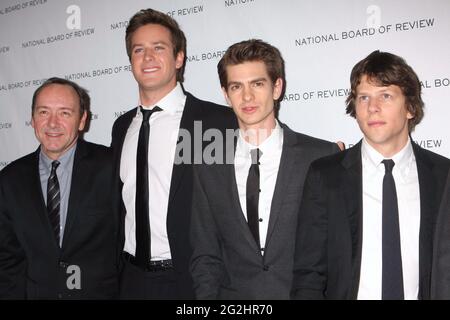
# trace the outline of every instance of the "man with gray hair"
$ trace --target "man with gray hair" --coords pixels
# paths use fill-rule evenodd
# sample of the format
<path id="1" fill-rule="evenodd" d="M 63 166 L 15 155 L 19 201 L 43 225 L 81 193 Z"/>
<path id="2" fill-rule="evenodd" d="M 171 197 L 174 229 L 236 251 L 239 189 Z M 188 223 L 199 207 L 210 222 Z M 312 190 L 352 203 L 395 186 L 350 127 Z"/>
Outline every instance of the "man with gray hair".
<path id="1" fill-rule="evenodd" d="M 32 103 L 32 126 L 40 145 L 36 151 L 11 163 L 0 172 L 0 298 L 9 299 L 112 299 L 118 296 L 118 257 L 117 253 L 118 235 L 118 215 L 113 206 L 113 164 L 112 153 L 107 147 L 87 142 L 80 138 L 88 120 L 90 101 L 87 91 L 72 81 L 59 78 L 49 78 L 34 92 Z"/>

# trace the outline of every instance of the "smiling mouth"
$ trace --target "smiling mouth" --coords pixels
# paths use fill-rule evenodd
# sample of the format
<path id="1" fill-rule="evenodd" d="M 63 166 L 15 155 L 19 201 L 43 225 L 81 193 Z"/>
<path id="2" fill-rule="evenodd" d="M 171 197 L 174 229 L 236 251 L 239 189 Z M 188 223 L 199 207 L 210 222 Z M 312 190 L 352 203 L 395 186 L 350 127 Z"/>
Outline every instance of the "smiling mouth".
<path id="1" fill-rule="evenodd" d="M 158 71 L 159 69 L 158 67 L 155 67 L 151 68 L 147 68 L 143 69 L 143 73 L 152 73 Z"/>
<path id="2" fill-rule="evenodd" d="M 48 133 L 47 131 L 46 135 L 51 138 L 55 138 L 59 137 L 63 135 L 62 133 Z"/>

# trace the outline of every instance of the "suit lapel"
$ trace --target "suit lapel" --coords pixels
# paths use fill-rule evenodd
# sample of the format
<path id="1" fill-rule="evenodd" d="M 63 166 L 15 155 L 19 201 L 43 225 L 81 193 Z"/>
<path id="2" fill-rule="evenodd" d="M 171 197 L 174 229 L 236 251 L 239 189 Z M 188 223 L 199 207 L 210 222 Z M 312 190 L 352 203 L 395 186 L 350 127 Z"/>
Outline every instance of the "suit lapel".
<path id="1" fill-rule="evenodd" d="M 196 110 L 192 101 L 191 95 L 187 94 L 185 106 L 183 111 L 179 130 L 187 130 L 189 132 L 191 139 L 190 143 L 191 151 L 190 149 L 191 155 L 190 160 L 192 164 L 194 159 L 195 139 L 200 137 L 194 136 L 194 122 L 198 116 Z M 183 154 L 184 150 L 178 148 L 184 144 L 180 144 L 181 138 L 180 131 L 179 131 L 178 136 L 177 145 L 175 153 L 175 162 L 173 168 L 170 188 L 169 197 L 169 207 L 174 199 L 174 197 L 189 164 L 182 163 L 179 158 L 180 156 L 183 160 Z M 199 134 L 196 131 L 195 134 Z"/>
<path id="2" fill-rule="evenodd" d="M 270 215 L 266 241 L 266 247 L 268 247 L 272 235 L 280 212 L 281 212 L 283 201 L 289 187 L 291 179 L 292 179 L 296 176 L 292 174 L 296 165 L 296 160 L 301 158 L 299 154 L 303 151 L 300 146 L 296 146 L 297 140 L 294 133 L 287 127 L 283 126 L 283 142 L 282 151 L 278 173 L 271 205 Z"/>
<path id="3" fill-rule="evenodd" d="M 414 142 L 412 144 L 416 160 L 418 175 L 420 195 L 420 221 L 421 219 L 419 238 L 419 299 L 423 299 L 429 297 L 429 285 L 431 269 L 433 233 L 433 231 L 439 204 L 436 197 L 437 192 L 436 187 L 436 183 L 433 172 L 433 164 L 425 156 L 418 146 Z"/>
<path id="4" fill-rule="evenodd" d="M 136 115 L 137 109 L 135 108 L 123 115 L 123 120 L 118 123 L 118 127 L 113 129 L 113 134 L 111 146 L 112 146 L 114 154 L 114 160 L 116 165 L 115 170 L 115 177 L 120 178 L 120 162 L 123 145 L 128 129 L 133 119 Z"/>
<path id="5" fill-rule="evenodd" d="M 223 175 L 223 179 L 229 183 L 226 187 L 231 193 L 231 204 L 235 204 L 230 211 L 231 214 L 237 214 L 237 220 L 238 226 L 242 231 L 242 233 L 250 246 L 253 247 L 254 251 L 260 253 L 260 249 L 253 236 L 248 225 L 240 200 L 238 191 L 234 164 L 230 165 L 218 165 L 219 168 L 223 168 L 222 171 Z"/>
<path id="6" fill-rule="evenodd" d="M 29 200 L 33 209 L 36 210 L 38 216 L 45 234 L 53 245 L 55 249 L 59 250 L 59 244 L 57 244 L 56 239 L 52 230 L 49 219 L 45 203 L 45 199 L 46 195 L 43 194 L 40 177 L 39 162 L 40 146 L 32 156 L 30 166 L 27 166 L 27 170 L 30 171 L 25 174 L 24 179 L 26 180 L 30 179 L 30 195 L 29 193 L 30 199 Z"/>
<path id="7" fill-rule="evenodd" d="M 79 138 L 75 152 L 72 172 L 72 176 L 68 206 L 67 213 L 67 217 L 64 232 L 63 242 L 61 247 L 65 248 L 70 237 L 74 222 L 78 215 L 79 211 L 79 204 L 82 203 L 82 199 L 86 190 L 89 190 L 88 182 L 91 175 L 90 169 L 84 158 L 88 155 L 87 144 Z"/>
<path id="8" fill-rule="evenodd" d="M 361 148 L 361 141 L 352 148 L 348 150 L 341 163 L 346 170 L 344 173 L 342 186 L 344 195 L 344 200 L 343 204 L 348 216 L 352 241 L 352 263 L 352 281 L 350 294 L 352 299 L 356 299 L 359 286 L 361 260 L 362 246 L 362 226 L 363 212 L 362 189 L 362 171 Z"/>
<path id="9" fill-rule="evenodd" d="M 233 150 L 233 154 L 231 158 L 234 161 L 230 164 L 218 164 L 214 166 L 220 170 L 221 176 L 221 180 L 227 183 L 220 188 L 223 190 L 230 190 L 231 200 L 231 206 L 230 213 L 236 215 L 238 226 L 242 231 L 242 233 L 250 246 L 256 251 L 260 253 L 260 249 L 257 244 L 250 230 L 240 201 L 236 178 L 234 160 L 238 138 L 238 135 L 235 135 L 233 139 L 226 140 L 226 150 Z"/>

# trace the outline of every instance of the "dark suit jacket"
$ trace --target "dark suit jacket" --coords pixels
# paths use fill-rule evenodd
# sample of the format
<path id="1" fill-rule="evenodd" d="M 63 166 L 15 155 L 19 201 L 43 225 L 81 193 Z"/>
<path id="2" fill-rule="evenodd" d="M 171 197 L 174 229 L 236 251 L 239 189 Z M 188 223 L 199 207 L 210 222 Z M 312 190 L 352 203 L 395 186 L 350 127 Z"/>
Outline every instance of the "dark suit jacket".
<path id="1" fill-rule="evenodd" d="M 191 266 L 197 298 L 202 299 L 288 299 L 291 287 L 296 226 L 303 185 L 307 170 L 312 160 L 339 151 L 337 145 L 292 131 L 286 126 L 282 124 L 284 139 L 280 164 L 272 202 L 264 256 L 261 252 L 251 233 L 240 204 L 235 175 L 234 164 L 220 165 L 201 165 L 194 168 L 193 216 L 191 237 L 194 250 Z"/>
<path id="2" fill-rule="evenodd" d="M 312 163 L 306 180 L 299 218 L 295 254 L 293 290 L 293 297 L 303 299 L 357 299 L 359 285 L 362 244 L 362 175 L 361 142 L 342 153 L 320 159 Z M 450 163 L 448 159 L 426 150 L 413 143 L 413 150 L 416 160 L 420 190 L 420 207 L 419 264 L 419 299 L 430 299 L 430 281 L 433 247 L 433 238 L 438 208 Z"/>
<path id="3" fill-rule="evenodd" d="M 13 162 L 0 172 L 0 297 L 7 298 L 48 299 L 100 299 L 116 297 L 118 292 L 117 243 L 118 219 L 112 208 L 112 185 L 113 169 L 112 152 L 106 147 L 79 140 L 75 151 L 72 178 L 64 236 L 61 249 L 56 241 L 48 217 L 42 191 L 39 173 L 39 148 L 35 152 Z M 79 266 L 81 273 L 81 289 L 69 290 L 66 283 L 73 272 L 66 273 L 69 265 Z"/>
<path id="4" fill-rule="evenodd" d="M 431 299 L 443 299 L 450 300 L 450 171 L 449 173 L 445 189 L 443 193 L 438 219 L 436 224 L 435 241 L 433 260 L 433 266 L 431 286 Z"/>
<path id="5" fill-rule="evenodd" d="M 190 299 L 194 298 L 191 278 L 188 266 L 192 251 L 189 241 L 189 232 L 191 216 L 192 186 L 192 160 L 191 163 L 174 164 L 170 189 L 167 219 L 167 230 L 173 263 L 177 276 L 177 283 L 179 295 L 179 299 Z M 218 105 L 198 99 L 186 92 L 187 98 L 179 127 L 188 130 L 191 134 L 192 139 L 191 160 L 195 157 L 194 151 L 203 152 L 203 147 L 198 150 L 194 150 L 194 139 L 202 139 L 198 135 L 194 136 L 194 121 L 201 121 L 202 127 L 202 132 L 211 128 L 216 128 L 222 130 L 226 128 L 236 128 L 237 124 L 231 108 Z M 120 199 L 123 184 L 120 180 L 120 158 L 124 140 L 129 126 L 136 113 L 136 107 L 118 118 L 114 124 L 112 132 L 112 146 L 114 150 L 116 167 L 115 176 L 119 186 L 118 192 Z M 123 248 L 124 240 L 124 220 L 126 212 L 122 201 L 117 204 L 121 209 L 121 248 Z M 201 145 L 205 145 L 205 141 Z"/>

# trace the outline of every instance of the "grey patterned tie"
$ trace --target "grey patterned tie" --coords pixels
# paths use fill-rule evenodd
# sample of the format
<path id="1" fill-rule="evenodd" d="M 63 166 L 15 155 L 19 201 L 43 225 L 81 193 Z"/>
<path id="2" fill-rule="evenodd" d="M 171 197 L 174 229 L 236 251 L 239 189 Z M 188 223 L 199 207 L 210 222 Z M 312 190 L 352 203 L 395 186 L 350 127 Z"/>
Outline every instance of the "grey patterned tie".
<path id="1" fill-rule="evenodd" d="M 59 246 L 60 240 L 60 189 L 58 179 L 56 174 L 56 170 L 60 163 L 60 162 L 56 160 L 52 162 L 52 167 L 47 186 L 47 210 L 49 218 L 50 223 L 53 231 L 55 235 L 56 240 Z"/>

